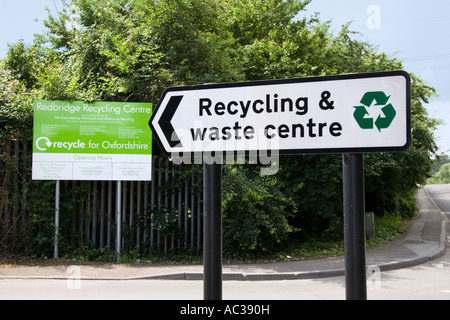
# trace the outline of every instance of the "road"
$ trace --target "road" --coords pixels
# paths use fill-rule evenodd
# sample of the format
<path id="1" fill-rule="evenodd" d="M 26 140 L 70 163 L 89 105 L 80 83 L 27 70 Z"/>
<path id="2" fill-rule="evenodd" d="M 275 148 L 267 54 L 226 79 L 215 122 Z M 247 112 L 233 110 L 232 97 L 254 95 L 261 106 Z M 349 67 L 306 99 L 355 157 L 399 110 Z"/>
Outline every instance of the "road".
<path id="1" fill-rule="evenodd" d="M 40 280 L 0 280 L 0 300 L 97 300 L 203 300 L 203 281 L 167 281 L 145 280 L 114 281 Z M 450 300 L 450 252 L 434 261 L 415 267 L 392 271 L 376 273 L 368 284 L 368 300 Z M 223 296 L 225 300 L 345 300 L 345 285 L 343 277 L 308 280 L 272 281 L 251 282 L 247 281 L 224 281 L 223 286 Z M 441 209 L 448 214 L 450 210 L 450 184 L 439 186 L 428 186 L 427 190 Z"/>
<path id="2" fill-rule="evenodd" d="M 203 300 L 203 281 L 157 281 L 149 280 L 115 281 L 82 281 L 78 282 L 63 280 L 1 280 L 0 285 L 0 300 L 32 300 L 37 299 L 42 300 Z M 416 267 L 381 273 L 374 281 L 368 284 L 368 300 L 450 300 L 450 253 L 443 257 L 430 263 Z M 263 281 L 259 282 L 241 281 L 224 281 L 223 286 L 223 296 L 225 300 L 345 300 L 345 286 L 343 277 L 321 279 L 286 281 Z"/>
<path id="3" fill-rule="evenodd" d="M 446 184 L 448 185 L 432 185 L 426 186 L 426 189 L 430 195 L 434 200 L 443 213 L 444 212 L 450 220 L 450 184 Z"/>

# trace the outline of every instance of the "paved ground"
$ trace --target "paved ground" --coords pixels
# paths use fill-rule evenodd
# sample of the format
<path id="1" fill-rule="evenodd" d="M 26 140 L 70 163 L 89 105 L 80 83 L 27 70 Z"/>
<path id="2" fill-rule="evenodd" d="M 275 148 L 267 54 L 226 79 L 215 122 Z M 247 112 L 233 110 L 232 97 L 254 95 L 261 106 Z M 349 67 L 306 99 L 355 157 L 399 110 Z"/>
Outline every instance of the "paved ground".
<path id="1" fill-rule="evenodd" d="M 417 217 L 411 224 L 408 232 L 399 239 L 383 247 L 367 250 L 367 266 L 374 266 L 383 271 L 399 269 L 419 265 L 441 257 L 446 253 L 447 236 L 446 227 L 448 220 L 445 213 L 440 210 L 425 188 L 420 190 L 417 196 L 417 201 L 420 211 Z M 71 279 L 75 278 L 86 280 L 135 280 L 139 279 L 168 280 L 201 280 L 203 276 L 203 267 L 199 265 L 180 265 L 174 266 L 141 264 L 143 265 L 104 264 L 106 265 L 90 265 L 73 267 L 69 266 L 0 266 L 0 279 Z M 326 278 L 344 275 L 344 257 L 336 257 L 322 260 L 287 262 L 263 264 L 236 264 L 223 266 L 223 280 L 281 280 Z"/>

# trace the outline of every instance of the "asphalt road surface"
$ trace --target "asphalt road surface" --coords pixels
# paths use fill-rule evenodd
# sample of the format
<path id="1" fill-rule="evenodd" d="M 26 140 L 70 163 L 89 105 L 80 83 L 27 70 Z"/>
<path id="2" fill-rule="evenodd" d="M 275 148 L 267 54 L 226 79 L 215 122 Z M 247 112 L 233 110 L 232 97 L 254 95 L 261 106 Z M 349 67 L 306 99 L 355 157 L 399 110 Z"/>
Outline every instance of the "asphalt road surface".
<path id="1" fill-rule="evenodd" d="M 203 281 L 155 281 L 151 280 L 121 281 L 81 281 L 77 282 L 66 280 L 1 280 L 0 285 L 0 300 L 7 300 L 118 300 L 203 300 Z M 450 300 L 450 256 L 448 252 L 444 257 L 429 263 L 416 267 L 380 273 L 368 283 L 368 300 Z M 345 300 L 345 283 L 343 277 L 321 279 L 286 281 L 260 281 L 256 282 L 242 281 L 224 281 L 223 286 L 223 296 L 225 300 Z"/>
<path id="2" fill-rule="evenodd" d="M 430 195 L 434 200 L 443 213 L 444 212 L 450 220 L 450 184 L 445 184 L 447 185 L 432 185 L 426 186 L 426 189 Z"/>

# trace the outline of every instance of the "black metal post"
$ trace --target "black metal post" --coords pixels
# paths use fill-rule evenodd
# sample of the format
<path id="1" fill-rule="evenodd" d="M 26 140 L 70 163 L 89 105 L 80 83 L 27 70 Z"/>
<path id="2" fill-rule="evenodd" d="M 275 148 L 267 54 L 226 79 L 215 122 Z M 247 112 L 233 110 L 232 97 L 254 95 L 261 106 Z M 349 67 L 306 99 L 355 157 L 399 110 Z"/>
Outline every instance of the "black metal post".
<path id="1" fill-rule="evenodd" d="M 204 164 L 204 250 L 203 254 L 204 264 L 204 300 L 222 300 L 222 164 Z"/>
<path id="2" fill-rule="evenodd" d="M 344 216 L 345 252 L 345 270 L 346 296 L 347 300 L 367 300 L 366 267 L 365 236 L 365 200 L 364 177 L 364 161 L 363 154 L 343 154 L 343 161 Z"/>

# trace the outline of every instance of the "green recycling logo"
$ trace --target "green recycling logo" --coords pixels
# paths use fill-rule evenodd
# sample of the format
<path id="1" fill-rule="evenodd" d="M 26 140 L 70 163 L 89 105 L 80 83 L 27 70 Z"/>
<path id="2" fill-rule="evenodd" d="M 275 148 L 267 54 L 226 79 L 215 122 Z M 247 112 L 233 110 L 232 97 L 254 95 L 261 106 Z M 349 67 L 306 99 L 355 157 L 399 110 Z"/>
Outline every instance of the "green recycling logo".
<path id="1" fill-rule="evenodd" d="M 364 96 L 360 102 L 364 105 L 362 106 L 355 106 L 354 117 L 361 129 L 374 129 L 375 125 L 379 132 L 383 129 L 389 128 L 397 114 L 396 111 L 391 103 L 387 104 L 391 96 L 386 96 L 385 92 L 380 91 L 376 92 L 367 92 Z M 374 122 L 374 119 L 366 116 L 370 114 L 366 108 L 372 108 L 380 106 L 383 116 L 380 114 Z"/>

